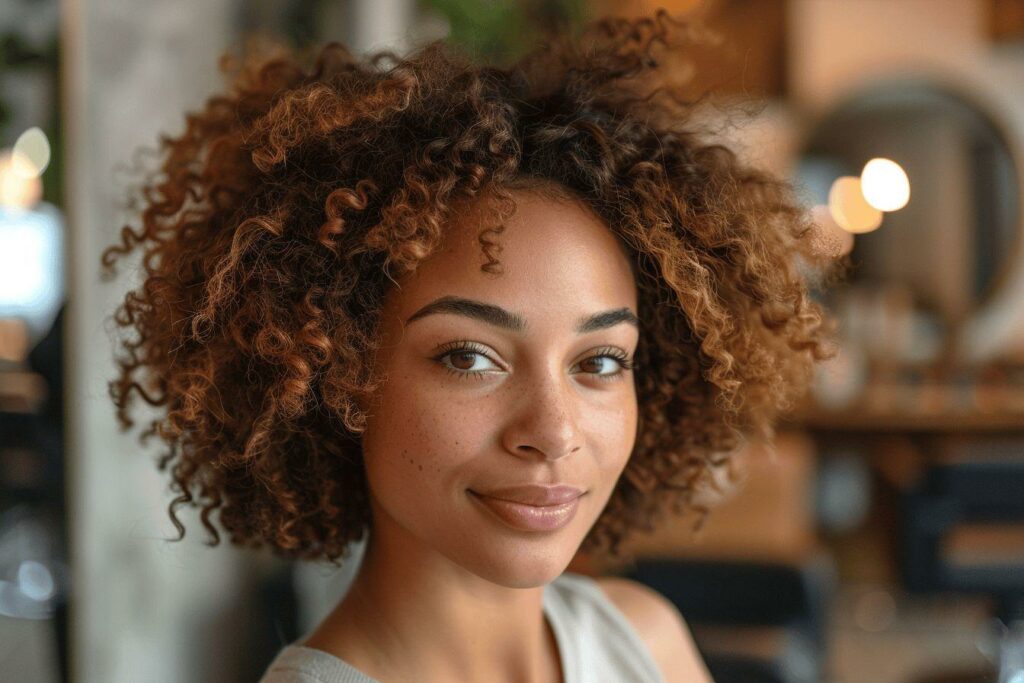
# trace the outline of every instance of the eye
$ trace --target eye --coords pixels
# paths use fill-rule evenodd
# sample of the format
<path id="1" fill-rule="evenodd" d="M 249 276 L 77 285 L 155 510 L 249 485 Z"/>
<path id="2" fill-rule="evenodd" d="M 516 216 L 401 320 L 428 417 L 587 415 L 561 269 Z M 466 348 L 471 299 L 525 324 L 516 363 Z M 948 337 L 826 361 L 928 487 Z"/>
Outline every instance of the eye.
<path id="1" fill-rule="evenodd" d="M 635 362 L 620 350 L 615 348 L 600 349 L 598 354 L 589 357 L 580 362 L 581 368 L 589 365 L 591 369 L 597 368 L 596 373 L 585 369 L 588 374 L 593 374 L 600 379 L 605 381 L 616 380 L 622 377 L 627 370 L 635 369 Z M 612 372 L 601 372 L 606 369 Z M 614 364 L 608 361 L 615 361 Z"/>
<path id="2" fill-rule="evenodd" d="M 490 359 L 485 348 L 471 342 L 453 342 L 442 347 L 442 352 L 432 359 L 439 364 L 449 373 L 461 377 L 478 377 L 501 369 Z M 591 374 L 605 381 L 619 380 L 627 371 L 636 368 L 635 362 L 619 349 L 612 347 L 608 347 L 579 362 L 579 366 L 584 369 L 584 374 Z"/>
<path id="3" fill-rule="evenodd" d="M 434 357 L 435 361 L 441 364 L 449 373 L 462 377 L 478 377 L 495 370 L 500 370 L 486 354 L 486 349 L 470 342 L 454 342 L 442 348 L 442 353 Z M 490 368 L 477 364 L 482 360 L 491 364 Z"/>

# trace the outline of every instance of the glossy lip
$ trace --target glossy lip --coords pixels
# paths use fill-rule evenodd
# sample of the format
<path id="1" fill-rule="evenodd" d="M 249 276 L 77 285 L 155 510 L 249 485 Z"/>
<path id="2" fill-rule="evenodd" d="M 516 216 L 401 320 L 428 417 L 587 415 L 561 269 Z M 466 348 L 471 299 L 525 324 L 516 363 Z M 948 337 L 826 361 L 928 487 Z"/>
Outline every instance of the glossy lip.
<path id="1" fill-rule="evenodd" d="M 501 488 L 484 491 L 470 490 L 475 494 L 514 503 L 533 506 L 551 506 L 565 504 L 579 497 L 584 493 L 583 489 L 568 485 L 543 485 L 529 484 Z"/>
<path id="2" fill-rule="evenodd" d="M 487 496 L 468 490 L 471 497 L 507 525 L 516 530 L 532 532 L 553 531 L 566 526 L 575 516 L 579 506 L 579 489 L 574 489 L 573 497 L 565 502 L 552 505 L 529 505 Z M 559 494 L 565 498 L 565 493 Z"/>

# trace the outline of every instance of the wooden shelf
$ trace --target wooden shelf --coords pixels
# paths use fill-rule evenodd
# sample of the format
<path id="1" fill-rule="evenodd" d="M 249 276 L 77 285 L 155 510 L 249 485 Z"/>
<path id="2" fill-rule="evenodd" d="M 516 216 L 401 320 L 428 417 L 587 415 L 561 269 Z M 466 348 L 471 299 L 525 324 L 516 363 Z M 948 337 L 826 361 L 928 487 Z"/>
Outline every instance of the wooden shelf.
<path id="1" fill-rule="evenodd" d="M 891 433 L 930 433 L 952 435 L 961 433 L 1024 432 L 1024 413 L 1014 412 L 906 413 L 863 410 L 839 411 L 810 410 L 798 412 L 785 418 L 782 425 L 820 432 Z"/>

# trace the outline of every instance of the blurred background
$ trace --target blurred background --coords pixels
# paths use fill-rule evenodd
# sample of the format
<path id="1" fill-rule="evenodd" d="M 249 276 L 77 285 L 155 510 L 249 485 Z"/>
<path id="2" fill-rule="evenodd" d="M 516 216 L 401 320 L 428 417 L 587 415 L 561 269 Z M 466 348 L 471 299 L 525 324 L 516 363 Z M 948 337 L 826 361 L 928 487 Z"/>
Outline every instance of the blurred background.
<path id="1" fill-rule="evenodd" d="M 279 649 L 313 627 L 343 593 L 360 557 L 342 567 L 293 564 L 250 549 L 206 548 L 197 518 L 183 515 L 190 532 L 180 544 L 165 510 L 172 495 L 155 465 L 155 450 L 118 431 L 105 385 L 114 372 L 111 314 L 133 283 L 131 271 L 106 284 L 99 276 L 100 253 L 134 217 L 124 199 L 138 164 L 162 133 L 181 133 L 185 115 L 220 86 L 216 59 L 247 35 L 261 31 L 303 45 L 341 39 L 359 51 L 387 48 L 403 51 L 444 36 L 486 60 L 510 60 L 557 22 L 574 24 L 602 14 L 642 14 L 663 7 L 676 15 L 699 17 L 723 39 L 695 56 L 694 90 L 717 93 L 701 115 L 713 123 L 725 115 L 713 103 L 757 103 L 722 118 L 721 135 L 751 161 L 792 179 L 817 218 L 821 250 L 850 255 L 850 276 L 814 292 L 840 319 L 841 352 L 819 372 L 812 395 L 782 425 L 773 453 L 752 447 L 737 455 L 728 473 L 739 483 L 706 495 L 713 513 L 697 533 L 693 518 L 672 518 L 631 545 L 638 559 L 625 565 L 579 556 L 572 571 L 625 574 L 656 588 L 679 605 L 716 680 L 843 683 L 1024 682 L 1024 216 L 1024 0 L 695 0 L 618 2 L 593 0 L 0 0 L 0 679 L 14 681 L 255 681 Z"/>

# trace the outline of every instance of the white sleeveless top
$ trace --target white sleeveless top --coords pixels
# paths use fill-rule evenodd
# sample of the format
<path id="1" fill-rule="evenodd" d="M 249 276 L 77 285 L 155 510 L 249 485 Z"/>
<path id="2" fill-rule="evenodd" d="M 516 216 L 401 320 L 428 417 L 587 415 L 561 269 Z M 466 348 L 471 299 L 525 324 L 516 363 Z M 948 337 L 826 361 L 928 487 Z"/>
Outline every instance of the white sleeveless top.
<path id="1" fill-rule="evenodd" d="M 552 628 L 558 645 L 564 683 L 664 683 L 664 679 L 649 650 L 627 619 L 608 598 L 591 577 L 573 573 L 564 573 L 543 588 L 543 610 Z M 317 649 L 292 644 L 284 647 L 271 663 L 259 683 L 380 683 L 338 657 Z"/>

